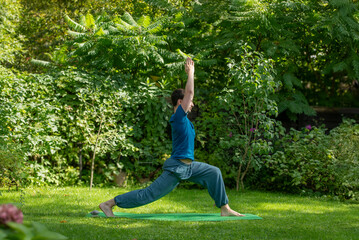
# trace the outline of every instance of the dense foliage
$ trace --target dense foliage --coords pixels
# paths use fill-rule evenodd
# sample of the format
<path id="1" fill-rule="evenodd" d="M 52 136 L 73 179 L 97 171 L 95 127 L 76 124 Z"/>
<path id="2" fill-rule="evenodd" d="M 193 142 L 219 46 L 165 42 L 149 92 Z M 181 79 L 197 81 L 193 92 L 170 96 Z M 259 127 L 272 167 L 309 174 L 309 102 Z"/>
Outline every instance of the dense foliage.
<path id="1" fill-rule="evenodd" d="M 53 72 L 53 74 L 19 76 L 11 81 L 8 77 L 0 79 L 2 90 L 0 97 L 3 104 L 1 108 L 2 122 L 6 129 L 2 129 L 2 135 L 6 137 L 5 141 L 20 143 L 28 152 L 29 161 L 27 163 L 30 176 L 28 180 L 59 184 L 64 181 L 71 185 L 81 172 L 75 170 L 79 163 L 79 156 L 89 159 L 92 155 L 100 122 L 103 122 L 99 146 L 97 150 L 98 158 L 103 160 L 97 162 L 105 179 L 98 179 L 98 183 L 112 179 L 113 175 L 123 167 L 128 171 L 133 171 L 139 161 L 152 163 L 151 167 L 147 168 L 147 173 L 156 169 L 160 163 L 164 154 L 169 154 L 170 144 L 166 131 L 169 117 L 168 104 L 165 99 L 166 93 L 149 83 L 143 83 L 134 91 L 124 86 L 121 78 L 111 78 L 69 69 L 65 71 Z M 134 174 L 141 176 L 143 172 L 139 171 L 140 167 Z"/>
<path id="2" fill-rule="evenodd" d="M 328 193 L 340 196 L 342 198 L 352 198 L 359 199 L 358 184 L 359 156 L 357 149 L 359 142 L 359 125 L 351 120 L 345 120 L 340 126 L 332 130 L 330 134 L 326 134 L 326 129 L 319 127 L 313 127 L 309 125 L 302 130 L 291 129 L 288 134 L 282 134 L 281 138 L 274 142 L 274 153 L 271 157 L 266 159 L 262 174 L 261 181 L 266 188 L 296 192 L 301 190 L 304 192 Z"/>
<path id="3" fill-rule="evenodd" d="M 277 106 L 275 102 L 268 97 L 280 86 L 274 79 L 275 75 L 271 61 L 264 59 L 262 55 L 256 52 L 253 52 L 249 46 L 244 45 L 236 51 L 242 62 L 238 63 L 231 59 L 228 60 L 229 70 L 229 80 L 228 85 L 216 98 L 208 99 L 211 105 L 208 109 L 208 114 L 199 117 L 198 121 L 201 121 L 200 128 L 200 140 L 203 148 L 199 150 L 201 154 L 208 155 L 208 153 L 213 154 L 218 159 L 212 163 L 221 166 L 222 169 L 228 169 L 228 176 L 235 177 L 237 191 L 240 185 L 244 189 L 244 179 L 249 170 L 253 167 L 258 170 L 262 165 L 262 157 L 271 153 L 271 142 L 274 136 L 274 132 L 275 121 L 272 117 L 277 115 Z M 216 138 L 216 142 L 212 138 L 209 142 L 207 137 Z"/>
<path id="4" fill-rule="evenodd" d="M 1 51 L 0 58 L 0 65 L 9 65 L 14 64 L 17 55 L 21 53 L 22 47 L 21 41 L 23 37 L 17 35 L 16 29 L 19 27 L 20 23 L 21 6 L 19 3 L 9 0 L 4 0 L 0 2 L 0 53 Z"/>
<path id="5" fill-rule="evenodd" d="M 241 188 L 247 185 L 290 191 L 307 190 L 338 195 L 344 198 L 358 198 L 357 123 L 348 121 L 329 133 L 321 127 L 304 130 L 291 130 L 287 132 L 275 118 L 280 113 L 285 113 L 294 121 L 298 114 L 315 115 L 310 105 L 349 107 L 357 106 L 359 70 L 358 46 L 359 34 L 358 2 L 336 0 L 324 1 L 255 1 L 233 0 L 168 1 L 162 0 L 140 1 L 87 1 L 6 1 L 1 1 L 0 36 L 0 127 L 2 167 L 1 184 L 19 183 L 67 185 L 89 183 L 91 160 L 95 160 L 95 185 L 111 184 L 121 172 L 137 182 L 152 180 L 159 172 L 163 161 L 170 156 L 171 145 L 168 121 L 172 111 L 168 101 L 171 90 L 185 86 L 186 77 L 183 67 L 183 59 L 190 55 L 195 61 L 196 66 L 194 123 L 196 127 L 196 156 L 198 160 L 214 164 L 222 169 L 227 186 Z"/>

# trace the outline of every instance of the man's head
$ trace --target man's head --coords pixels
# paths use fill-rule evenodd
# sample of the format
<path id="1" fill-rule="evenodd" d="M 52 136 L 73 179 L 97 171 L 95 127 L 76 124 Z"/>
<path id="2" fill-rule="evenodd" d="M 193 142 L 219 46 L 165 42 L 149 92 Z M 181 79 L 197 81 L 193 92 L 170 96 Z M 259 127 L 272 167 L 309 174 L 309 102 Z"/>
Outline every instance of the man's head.
<path id="1" fill-rule="evenodd" d="M 174 90 L 171 96 L 172 104 L 175 107 L 181 103 L 178 103 L 178 100 L 183 100 L 185 91 L 184 89 L 178 89 Z"/>
<path id="2" fill-rule="evenodd" d="M 181 104 L 184 97 L 185 90 L 183 89 L 178 89 L 174 90 L 171 96 L 172 105 L 175 107 L 177 107 Z M 193 103 L 193 101 L 190 106 L 189 113 L 194 105 Z"/>

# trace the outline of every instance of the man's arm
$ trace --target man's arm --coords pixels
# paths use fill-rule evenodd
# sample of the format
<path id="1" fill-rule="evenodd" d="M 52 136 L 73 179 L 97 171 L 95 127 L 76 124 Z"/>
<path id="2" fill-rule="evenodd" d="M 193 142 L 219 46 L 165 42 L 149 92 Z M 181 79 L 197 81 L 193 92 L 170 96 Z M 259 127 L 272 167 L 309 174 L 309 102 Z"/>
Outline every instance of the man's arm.
<path id="1" fill-rule="evenodd" d="M 187 84 L 186 82 L 185 92 L 183 100 L 181 104 L 182 107 L 185 112 L 188 112 L 191 106 L 193 100 L 194 94 L 194 63 L 192 59 L 191 58 L 187 58 L 185 66 L 185 70 L 188 75 Z"/>

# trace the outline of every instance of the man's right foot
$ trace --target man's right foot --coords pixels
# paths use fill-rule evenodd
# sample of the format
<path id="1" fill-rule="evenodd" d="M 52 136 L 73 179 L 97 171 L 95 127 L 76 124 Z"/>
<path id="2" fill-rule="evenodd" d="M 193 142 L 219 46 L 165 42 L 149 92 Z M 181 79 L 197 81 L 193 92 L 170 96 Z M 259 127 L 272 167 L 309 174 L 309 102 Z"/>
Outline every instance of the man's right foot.
<path id="1" fill-rule="evenodd" d="M 113 206 L 107 202 L 103 202 L 105 203 L 101 203 L 99 206 L 99 207 L 104 213 L 107 217 L 115 217 L 113 213 L 112 208 Z"/>

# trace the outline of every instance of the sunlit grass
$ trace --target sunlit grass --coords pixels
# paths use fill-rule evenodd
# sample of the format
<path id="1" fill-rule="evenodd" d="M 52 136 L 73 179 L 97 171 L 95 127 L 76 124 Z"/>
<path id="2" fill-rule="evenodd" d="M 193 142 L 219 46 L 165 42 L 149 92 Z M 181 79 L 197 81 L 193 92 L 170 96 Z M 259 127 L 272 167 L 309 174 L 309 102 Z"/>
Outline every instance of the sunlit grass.
<path id="1" fill-rule="evenodd" d="M 260 216 L 264 220 L 252 220 L 217 222 L 172 222 L 148 220 L 91 218 L 85 218 L 86 213 L 99 209 L 98 204 L 115 196 L 126 192 L 131 189 L 95 188 L 90 192 L 87 188 L 70 187 L 66 188 L 47 188 L 28 188 L 24 190 L 23 201 L 19 191 L 13 191 L 1 190 L 0 203 L 16 203 L 24 212 L 25 222 L 34 221 L 43 223 L 50 229 L 60 233 L 72 239 L 221 239 L 358 239 L 359 233 L 359 203 L 345 203 L 323 198 L 307 197 L 277 193 L 261 192 L 254 191 L 238 192 L 231 190 L 227 191 L 230 201 L 230 207 L 243 213 L 250 213 Z M 193 190 L 176 189 L 171 193 L 154 203 L 136 209 L 122 209 L 116 208 L 115 211 L 135 213 L 214 213 L 219 212 L 206 190 L 191 189 Z"/>

